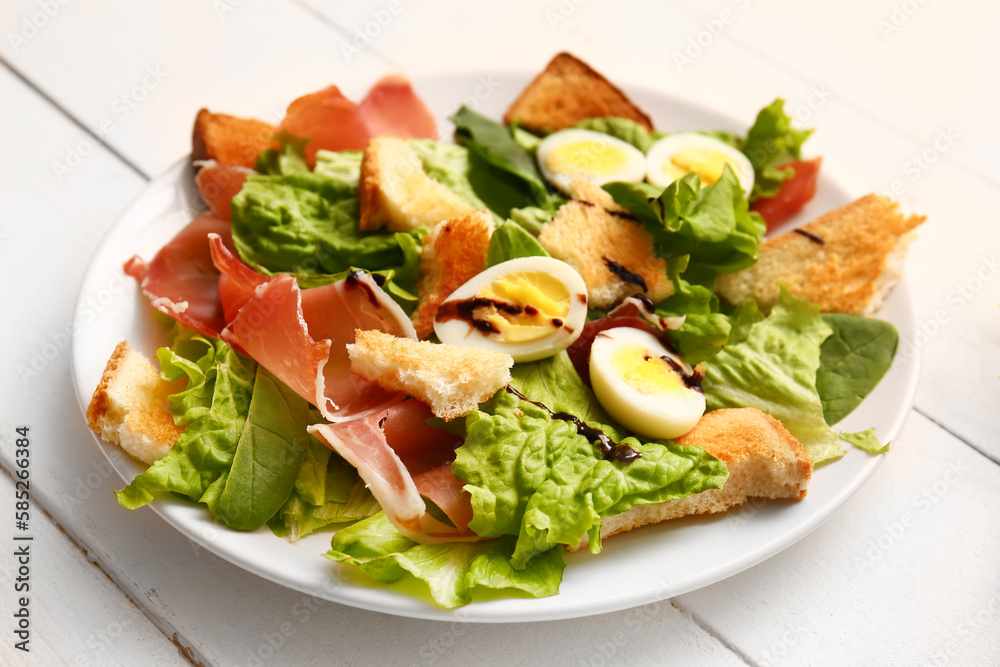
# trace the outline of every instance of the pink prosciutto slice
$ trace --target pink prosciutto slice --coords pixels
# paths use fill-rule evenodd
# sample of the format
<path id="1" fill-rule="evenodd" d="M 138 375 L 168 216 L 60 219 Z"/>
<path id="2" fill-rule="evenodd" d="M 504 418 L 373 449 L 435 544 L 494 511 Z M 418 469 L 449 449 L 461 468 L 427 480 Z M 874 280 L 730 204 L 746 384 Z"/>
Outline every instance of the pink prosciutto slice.
<path id="1" fill-rule="evenodd" d="M 387 439 L 387 433 L 431 429 L 426 424 L 413 422 L 402 412 L 407 402 L 347 423 L 311 425 L 308 430 L 354 466 L 397 529 L 412 540 L 427 544 L 458 541 L 473 541 L 479 538 L 466 528 L 472 514 L 471 495 L 461 490 L 460 481 L 455 479 L 449 463 L 444 463 L 414 478 L 404 461 Z M 450 526 L 436 519 L 428 512 L 422 493 L 433 500 L 456 525 Z M 406 428 L 386 429 L 386 424 L 396 419 L 406 420 Z M 438 437 L 447 442 L 451 439 L 446 432 L 434 429 Z"/>
<path id="2" fill-rule="evenodd" d="M 409 80 L 397 73 L 382 78 L 373 86 L 359 105 L 361 114 L 370 136 L 387 135 L 406 138 L 436 138 L 437 134 L 436 122 L 430 112 L 413 90 Z"/>
<path id="3" fill-rule="evenodd" d="M 337 86 L 330 86 L 319 91 L 298 98 L 291 103 L 279 128 L 295 136 L 310 138 L 305 148 L 306 157 L 309 164 L 314 166 L 316 153 L 320 149 L 335 151 L 364 148 L 370 136 L 358 106 L 343 95 Z"/>
<path id="4" fill-rule="evenodd" d="M 219 218 L 227 221 L 231 219 L 231 201 L 241 190 L 248 176 L 256 172 L 243 167 L 223 166 L 214 161 L 209 161 L 205 163 L 199 163 L 201 167 L 196 177 L 196 182 L 203 200 L 209 205 L 212 213 Z"/>
<path id="5" fill-rule="evenodd" d="M 254 295 L 259 286 L 270 281 L 271 277 L 258 273 L 238 259 L 235 255 L 223 242 L 221 237 L 217 234 L 209 234 L 209 242 L 212 260 L 219 273 L 219 296 L 223 308 L 226 324 L 232 322 L 238 312 Z"/>
<path id="6" fill-rule="evenodd" d="M 385 390 L 352 373 L 346 345 L 354 341 L 355 329 L 375 329 L 415 339 L 416 334 L 409 319 L 368 274 L 356 272 L 344 280 L 317 288 L 300 290 L 293 276 L 281 275 L 260 283 L 221 333 L 221 338 L 244 351 L 282 380 L 298 394 L 318 407 L 325 418 L 331 421 L 349 420 L 380 410 L 404 397 L 400 393 Z M 246 287 L 250 277 L 243 270 L 230 273 L 227 267 L 227 277 L 236 276 L 234 293 Z"/>
<path id="7" fill-rule="evenodd" d="M 205 214 L 195 218 L 160 250 L 148 264 L 136 256 L 126 262 L 124 268 L 126 273 L 140 281 L 141 288 L 154 307 L 182 323 L 210 336 L 218 337 L 226 322 L 219 296 L 219 272 L 214 266 L 208 239 L 209 233 L 218 235 L 221 244 L 231 244 L 230 226 L 227 221 L 211 214 Z"/>

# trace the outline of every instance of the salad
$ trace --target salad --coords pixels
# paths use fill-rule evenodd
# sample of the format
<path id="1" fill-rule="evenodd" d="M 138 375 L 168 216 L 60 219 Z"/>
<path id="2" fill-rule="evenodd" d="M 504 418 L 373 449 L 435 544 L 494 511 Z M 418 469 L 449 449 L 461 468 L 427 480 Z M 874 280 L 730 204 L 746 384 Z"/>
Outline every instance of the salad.
<path id="1" fill-rule="evenodd" d="M 713 290 L 718 277 L 754 265 L 767 227 L 800 209 L 815 187 L 818 162 L 799 159 L 808 132 L 794 129 L 780 99 L 764 108 L 744 135 L 708 130 L 667 134 L 622 117 L 592 117 L 556 132 L 499 122 L 462 107 L 454 116 L 455 142 L 437 140 L 409 113 L 403 127 L 388 128 L 384 111 L 368 117 L 357 148 L 319 148 L 309 119 L 326 121 L 334 94 L 329 89 L 293 102 L 288 120 L 256 156 L 253 167 L 213 162 L 202 164 L 197 181 L 214 214 L 199 217 L 149 263 L 133 259 L 128 265 L 171 329 L 172 343 L 156 352 L 163 379 L 182 387 L 168 398 L 170 414 L 183 431 L 169 452 L 117 494 L 120 505 L 135 509 L 167 491 L 203 504 L 215 519 L 236 530 L 269 529 L 287 540 L 334 528 L 327 558 L 355 566 L 383 583 L 413 576 L 425 582 L 435 603 L 448 608 L 465 604 L 480 587 L 544 596 L 557 594 L 567 549 L 588 541 L 591 552 L 601 551 L 601 520 L 639 505 L 665 502 L 725 486 L 726 464 L 701 449 L 676 445 L 672 436 L 639 433 L 643 425 L 593 393 L 575 339 L 513 364 L 509 384 L 460 418 L 443 421 L 415 399 L 399 401 L 391 390 L 351 377 L 344 335 L 335 337 L 319 367 L 327 386 L 300 386 L 288 368 L 324 351 L 317 331 L 364 328 L 406 336 L 407 318 L 419 308 L 427 227 L 361 229 L 364 146 L 381 133 L 407 137 L 422 172 L 466 205 L 493 218 L 485 268 L 549 254 L 541 240 L 561 208 L 578 199 L 566 175 L 581 165 L 573 147 L 591 146 L 587 159 L 606 149 L 594 134 L 624 143 L 626 158 L 608 178 L 591 175 L 627 219 L 652 235 L 662 291 L 635 304 L 692 377 L 697 369 L 705 408 L 754 407 L 774 416 L 802 443 L 815 466 L 832 462 L 844 454 L 843 440 L 877 455 L 888 449 L 870 432 L 838 435 L 831 427 L 858 406 L 889 368 L 898 339 L 890 323 L 855 315 L 829 314 L 785 290 L 767 313 L 752 301 L 728 305 Z M 325 424 L 343 433 L 364 423 L 392 448 L 421 447 L 405 466 L 415 479 L 430 475 L 431 486 L 420 487 L 428 521 L 410 529 L 387 512 L 374 484 L 315 426 Z M 589 302 L 583 320 L 606 321 L 626 297 L 615 294 Z M 267 333 L 287 312 L 306 334 L 302 340 Z M 635 456 L 607 457 L 586 429 L 598 432 Z M 606 267 L 638 288 L 638 266 Z M 369 110 L 388 97 L 399 108 L 398 79 L 389 96 L 375 86 Z M 664 167 L 651 177 L 650 164 L 682 166 L 672 179 Z M 454 502 L 466 502 L 469 517 L 452 513 Z M 432 520 L 442 531 L 426 540 Z M 597 163 L 601 172 L 618 154 Z"/>

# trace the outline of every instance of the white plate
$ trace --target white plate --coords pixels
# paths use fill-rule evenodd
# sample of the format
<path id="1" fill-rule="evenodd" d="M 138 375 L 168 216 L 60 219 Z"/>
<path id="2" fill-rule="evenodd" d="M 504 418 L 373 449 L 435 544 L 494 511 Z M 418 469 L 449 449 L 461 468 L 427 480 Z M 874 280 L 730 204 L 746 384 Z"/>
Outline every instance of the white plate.
<path id="1" fill-rule="evenodd" d="M 576 617 L 623 609 L 679 595 L 722 580 L 775 555 L 815 529 L 851 497 L 883 460 L 852 449 L 842 460 L 815 471 L 807 498 L 800 502 L 750 503 L 738 511 L 707 518 L 690 518 L 647 527 L 607 541 L 602 555 L 569 554 L 560 594 L 546 599 L 488 597 L 454 611 L 441 610 L 408 588 L 375 584 L 354 569 L 332 563 L 321 555 L 329 548 L 330 533 L 309 536 L 293 544 L 274 536 L 266 527 L 253 533 L 236 532 L 214 522 L 205 508 L 167 497 L 152 502 L 152 509 L 187 537 L 238 566 L 284 586 L 352 606 L 410 617 L 481 622 L 514 622 Z M 74 383 L 84 410 L 113 347 L 124 338 L 151 357 L 164 333 L 149 317 L 151 310 L 132 280 L 122 275 L 121 264 L 135 253 L 148 259 L 202 208 L 190 168 L 185 161 L 150 183 L 113 226 L 93 256 L 80 289 L 77 327 L 73 345 Z M 919 361 L 898 356 L 893 368 L 871 396 L 838 427 L 848 432 L 874 427 L 881 441 L 897 437 L 910 410 L 917 383 Z M 462 100 L 477 100 L 480 112 L 498 119 L 514 95 L 531 79 L 525 74 L 502 75 L 500 93 L 477 96 L 496 73 L 477 72 L 418 78 L 413 84 L 439 119 L 455 111 Z M 626 87 L 637 104 L 648 111 L 662 130 L 717 129 L 745 130 L 752 118 L 739 122 L 648 89 Z M 917 328 L 916 309 L 905 278 L 892 294 L 878 316 L 895 323 L 903 341 L 911 339 Z M 817 197 L 800 216 L 800 222 L 852 199 L 823 172 Z M 95 441 L 126 482 L 142 471 L 141 466 L 95 437 Z M 111 298 L 124 288 L 127 298 Z M 101 308 L 82 305 L 94 299 Z"/>

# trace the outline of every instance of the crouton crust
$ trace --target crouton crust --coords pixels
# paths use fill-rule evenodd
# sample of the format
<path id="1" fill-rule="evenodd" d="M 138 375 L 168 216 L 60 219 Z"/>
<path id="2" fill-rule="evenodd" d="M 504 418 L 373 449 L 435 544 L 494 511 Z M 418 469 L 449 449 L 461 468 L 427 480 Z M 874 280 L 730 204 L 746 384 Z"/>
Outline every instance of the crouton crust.
<path id="1" fill-rule="evenodd" d="M 822 216 L 799 228 L 765 241 L 761 246 L 758 262 L 751 267 L 719 278 L 715 291 L 722 297 L 734 305 L 752 296 L 764 310 L 769 310 L 778 299 L 781 284 L 786 285 L 793 295 L 819 305 L 822 311 L 855 314 L 869 314 L 877 310 L 900 277 L 907 246 L 915 236 L 914 229 L 926 220 L 924 216 L 902 216 L 895 201 L 871 194 Z"/>
<path id="2" fill-rule="evenodd" d="M 198 111 L 194 125 L 192 139 L 192 157 L 194 161 L 205 160 L 214 160 L 224 166 L 238 166 L 254 169 L 259 153 L 267 148 L 276 129 L 273 125 L 262 121 L 214 113 L 203 108 Z"/>
<path id="3" fill-rule="evenodd" d="M 571 126 L 587 118 L 610 116 L 631 119 L 649 130 L 654 128 L 648 115 L 638 108 L 625 94 L 587 64 L 570 54 L 564 52 L 556 55 L 545 68 L 526 88 L 506 112 L 504 118 L 505 123 L 517 122 L 534 131 L 557 131 Z"/>

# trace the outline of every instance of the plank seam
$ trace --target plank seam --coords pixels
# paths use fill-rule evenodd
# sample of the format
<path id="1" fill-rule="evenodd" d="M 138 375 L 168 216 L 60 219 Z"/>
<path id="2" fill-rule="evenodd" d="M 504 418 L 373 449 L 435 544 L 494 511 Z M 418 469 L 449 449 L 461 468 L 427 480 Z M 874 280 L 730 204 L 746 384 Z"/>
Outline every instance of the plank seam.
<path id="1" fill-rule="evenodd" d="M 721 644 L 732 653 L 746 665 L 750 667 L 762 667 L 742 650 L 730 641 L 718 633 L 713 626 L 706 623 L 695 613 L 678 602 L 676 598 L 670 601 L 673 606 L 683 614 L 687 616 L 701 629 Z"/>

